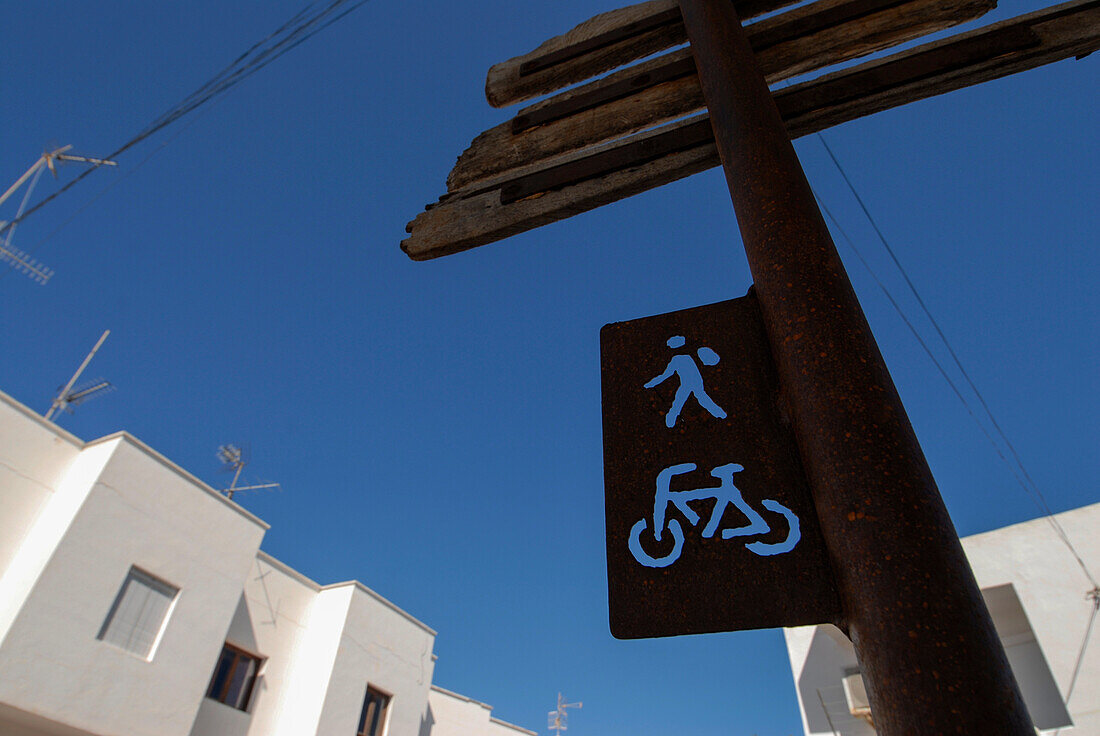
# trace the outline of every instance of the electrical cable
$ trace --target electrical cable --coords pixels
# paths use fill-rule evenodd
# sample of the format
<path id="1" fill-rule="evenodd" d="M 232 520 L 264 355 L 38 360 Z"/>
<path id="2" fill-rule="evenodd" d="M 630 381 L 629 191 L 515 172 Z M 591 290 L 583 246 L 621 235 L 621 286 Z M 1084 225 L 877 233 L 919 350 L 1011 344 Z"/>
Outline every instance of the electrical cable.
<path id="1" fill-rule="evenodd" d="M 316 3 L 310 3 L 262 40 L 255 43 L 221 71 L 181 101 L 153 121 L 105 158 L 113 159 L 152 135 L 229 89 L 368 2 L 370 0 L 331 0 L 325 7 L 310 12 Z M 33 206 L 20 216 L 0 227 L 0 235 L 17 225 L 84 179 L 100 166 L 96 165 L 85 170 L 71 181 Z"/>
<path id="2" fill-rule="evenodd" d="M 985 436 L 990 442 L 998 456 L 1008 467 L 1022 487 L 1027 488 L 1019 474 L 1008 460 L 986 428 L 978 419 L 971 407 L 962 395 L 957 386 L 903 311 L 886 286 L 879 278 L 842 226 L 815 190 L 813 194 L 824 212 L 899 315 Z M 1077 681 L 1100 607 L 1100 587 L 1097 587 L 1087 567 L 1066 535 L 1061 525 L 1057 524 L 1052 514 L 1048 514 L 1046 518 L 1055 524 L 1059 535 L 1094 586 L 1086 597 L 1092 601 L 1092 610 L 1064 700 L 1067 709 Z M 1061 728 L 1053 735 L 1059 736 Z"/>
<path id="3" fill-rule="evenodd" d="M 209 107 L 201 111 L 186 124 L 170 137 L 149 153 L 135 165 L 124 172 L 73 212 L 46 235 L 25 251 L 28 256 L 33 254 L 43 245 L 55 236 L 84 211 L 125 180 L 134 174 L 159 153 L 188 130 L 222 100 L 214 100 Z M 10 271 L 10 269 L 0 270 L 0 280 Z"/>
<path id="4" fill-rule="evenodd" d="M 996 420 L 988 404 L 966 370 L 953 347 L 921 296 L 900 261 L 835 155 L 821 134 L 817 133 L 818 138 L 869 222 L 942 342 L 968 385 L 978 399 L 990 423 L 1013 457 L 1016 467 L 1008 459 L 930 349 L 897 303 L 843 230 L 818 196 L 818 201 L 857 255 L 874 280 L 886 294 L 889 300 L 964 406 L 993 446 L 997 454 L 1006 464 L 1022 488 L 1031 496 L 1058 536 L 1069 550 L 1077 563 L 1094 588 L 1099 587 L 1096 580 L 1057 519 L 1043 494 L 1027 470 L 1014 446 Z"/>
<path id="5" fill-rule="evenodd" d="M 905 313 L 885 284 L 878 276 L 861 252 L 819 195 L 814 190 L 814 195 L 821 208 L 842 236 L 844 240 L 890 303 L 961 403 L 986 438 L 990 442 L 999 458 L 1008 465 L 1009 470 L 1026 491 L 1023 480 L 1018 472 L 1010 463 L 987 429 L 981 422 L 955 383 L 915 326 Z"/>
<path id="6" fill-rule="evenodd" d="M 1092 634 L 1097 615 L 1100 610 L 1100 588 L 1094 588 L 1086 597 L 1091 600 L 1093 604 L 1083 640 L 1078 653 L 1069 685 L 1064 700 L 1065 705 L 1067 709 L 1075 688 L 1084 660 L 1084 656 Z M 1062 730 L 1060 727 L 1053 736 L 1059 736 Z"/>

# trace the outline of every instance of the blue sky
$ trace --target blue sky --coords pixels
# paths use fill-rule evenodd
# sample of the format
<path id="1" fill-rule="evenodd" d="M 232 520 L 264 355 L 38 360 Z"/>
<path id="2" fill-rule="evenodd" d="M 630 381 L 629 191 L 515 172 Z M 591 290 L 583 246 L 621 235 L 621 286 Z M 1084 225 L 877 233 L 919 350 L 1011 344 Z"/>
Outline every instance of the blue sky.
<path id="1" fill-rule="evenodd" d="M 0 273 L 0 389 L 42 412 L 103 330 L 113 332 L 86 375 L 111 379 L 118 389 L 60 421 L 86 440 L 125 428 L 213 485 L 228 483 L 213 453 L 226 441 L 251 445 L 246 481 L 278 480 L 283 490 L 240 497 L 242 504 L 272 524 L 263 547 L 321 583 L 358 578 L 439 631 L 435 683 L 494 705 L 496 716 L 542 732 L 558 691 L 586 704 L 570 718 L 572 734 L 790 734 L 801 729 L 781 633 L 765 631 L 625 642 L 611 639 L 606 621 L 598 334 L 602 324 L 742 296 L 751 284 L 723 177 L 718 169 L 506 241 L 436 261 L 414 264 L 398 248 L 406 223 L 443 192 L 446 172 L 476 134 L 510 116 L 483 101 L 484 71 L 616 3 L 588 2 L 450 4 L 375 0 L 209 105 L 119 158 L 118 171 L 99 171 L 19 227 L 15 241 L 58 272 L 44 288 L 13 272 Z M 828 140 L 1052 507 L 1062 510 L 1097 501 L 1097 295 L 1100 171 L 1098 60 L 1059 63 L 827 130 Z M 111 151 L 302 7 L 295 0 L 223 2 L 14 3 L 1 28 L 0 178 L 7 187 L 51 144 L 70 144 L 88 156 Z M 1035 517 L 1039 513 L 840 237 L 837 242 L 960 534 L 969 534 Z M 930 334 L 818 140 L 806 137 L 796 145 L 814 187 L 908 312 Z M 1007 1 L 984 21 L 1026 13 L 1038 4 Z M 58 186 L 43 178 L 39 196 Z"/>

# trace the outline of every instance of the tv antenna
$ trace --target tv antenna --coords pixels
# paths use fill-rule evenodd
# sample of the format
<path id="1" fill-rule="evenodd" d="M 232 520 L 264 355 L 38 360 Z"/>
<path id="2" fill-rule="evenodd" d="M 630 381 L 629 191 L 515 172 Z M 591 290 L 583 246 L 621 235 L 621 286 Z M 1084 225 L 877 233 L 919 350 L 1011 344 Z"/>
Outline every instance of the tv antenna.
<path id="1" fill-rule="evenodd" d="M 47 169 L 57 178 L 56 166 L 60 162 L 78 162 L 91 164 L 95 166 L 105 165 L 116 166 L 116 162 L 107 160 L 67 154 L 73 146 L 67 145 L 45 153 L 0 197 L 0 206 L 25 183 L 30 181 L 15 218 L 11 222 L 0 220 L 0 235 L 5 235 L 0 247 L 0 259 L 41 284 L 45 284 L 53 274 L 53 270 L 40 263 L 25 252 L 11 245 L 11 241 L 18 223 L 43 172 Z"/>
<path id="2" fill-rule="evenodd" d="M 548 716 L 548 729 L 557 732 L 557 736 L 561 736 L 561 732 L 567 729 L 568 714 L 566 708 L 582 708 L 584 703 L 566 703 L 560 691 L 557 697 L 557 710 L 549 711 Z"/>
<path id="3" fill-rule="evenodd" d="M 45 415 L 45 420 L 51 420 L 56 413 L 62 410 L 72 413 L 72 407 L 108 390 L 112 387 L 110 382 L 101 379 L 74 389 L 74 385 L 111 332 L 106 329 L 67 384 L 62 388 L 53 400 L 49 409 Z"/>
<path id="4" fill-rule="evenodd" d="M 243 486 L 236 486 L 244 467 L 249 461 L 249 453 L 238 445 L 226 444 L 218 447 L 216 455 L 223 464 L 225 470 L 234 472 L 234 476 L 230 486 L 221 491 L 231 500 L 236 492 L 275 488 L 279 487 L 280 483 L 266 483 Z"/>

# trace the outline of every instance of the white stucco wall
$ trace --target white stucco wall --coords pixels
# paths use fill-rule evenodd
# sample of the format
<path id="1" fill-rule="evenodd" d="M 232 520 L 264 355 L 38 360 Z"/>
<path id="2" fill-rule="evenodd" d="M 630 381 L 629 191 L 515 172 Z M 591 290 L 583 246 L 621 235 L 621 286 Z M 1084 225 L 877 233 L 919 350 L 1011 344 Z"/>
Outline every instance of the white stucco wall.
<path id="1" fill-rule="evenodd" d="M 491 717 L 492 707 L 486 704 L 433 685 L 429 694 L 429 705 L 431 720 L 431 736 L 536 736 L 536 733 Z"/>
<path id="2" fill-rule="evenodd" d="M 350 592 L 349 606 L 317 732 L 321 736 L 355 733 L 368 685 L 391 696 L 385 734 L 389 736 L 415 736 L 421 733 L 427 718 L 428 694 L 434 669 L 433 651 L 435 632 L 431 629 L 360 583 L 352 582 L 326 587 L 321 595 Z"/>
<path id="3" fill-rule="evenodd" d="M 349 736 L 355 731 L 368 684 L 391 695 L 385 736 L 535 736 L 531 732 L 492 718 L 490 707 L 446 690 L 433 693 L 441 720 L 438 724 L 429 709 L 435 631 L 356 581 L 323 587 L 258 549 L 267 525 L 125 432 L 86 444 L 0 392 L 0 736 Z M 158 644 L 148 660 L 96 638 L 125 578 L 134 567 L 180 589 Z M 242 711 L 203 697 L 225 641 L 263 659 L 248 709 Z"/>
<path id="4" fill-rule="evenodd" d="M 31 526 L 46 498 L 54 491 L 83 446 L 81 441 L 33 413 L 10 397 L 0 391 L 0 574 L 5 569 L 20 546 L 26 532 Z"/>
<path id="5" fill-rule="evenodd" d="M 433 686 L 429 694 L 429 705 L 431 716 L 431 736 L 483 736 L 488 729 L 491 716 L 491 706 L 452 692 Z"/>
<path id="6" fill-rule="evenodd" d="M 83 445 L 81 441 L 31 412 L 5 394 L 0 393 L 0 642 L 10 625 L 52 547 L 34 554 L 24 553 L 18 571 L 9 573 L 15 558 L 26 546 L 27 537 L 79 455 Z M 58 530 L 56 536 L 60 537 L 64 530 Z"/>
<path id="7" fill-rule="evenodd" d="M 250 697 L 245 709 L 241 710 L 210 698 L 203 698 L 191 731 L 191 736 L 246 736 L 253 722 L 253 708 L 258 692 L 262 686 L 263 677 L 258 674 Z M 262 659 L 253 631 L 254 629 L 246 595 L 242 593 L 236 607 L 225 638 L 226 642 Z"/>
<path id="8" fill-rule="evenodd" d="M 1048 520 L 1044 518 L 965 538 L 963 545 L 982 590 L 1011 583 L 1064 701 L 1091 613 L 1091 603 L 1084 597 L 1091 585 L 1068 549 L 1060 540 Z M 1074 728 L 1062 730 L 1066 736 L 1100 736 L 1100 631 L 1094 631 L 1068 707 Z M 1099 503 L 1056 515 L 1056 519 L 1094 575 L 1100 574 L 1100 507 Z"/>
<path id="9" fill-rule="evenodd" d="M 1034 716 L 1055 720 L 1065 711 L 1064 702 L 1089 621 L 1092 604 L 1084 597 L 1092 585 L 1045 517 L 962 539 L 962 543 L 979 585 L 985 595 L 1007 655 Z M 858 667 L 850 642 L 832 626 L 788 628 L 784 632 L 806 735 L 839 733 L 845 736 L 867 736 L 875 731 L 847 714 L 839 679 Z M 1100 644 L 1095 631 L 1067 708 L 1074 725 L 1060 730 L 1066 736 L 1100 736 Z M 1057 520 L 1091 570 L 1100 570 L 1100 503 L 1055 515 Z M 820 700 L 825 700 L 832 722 L 825 717 Z"/>
<path id="10" fill-rule="evenodd" d="M 43 572 L 55 553 L 87 499 L 95 481 L 110 458 L 113 449 L 105 445 L 84 449 L 71 463 L 67 463 L 67 472 L 57 480 L 52 492 L 42 497 L 39 507 L 26 528 L 22 530 L 20 545 L 9 561 L 0 578 L 0 649 L 12 634 L 12 628 Z"/>
<path id="11" fill-rule="evenodd" d="M 318 734 L 319 723 L 331 680 L 353 591 L 346 589 L 329 591 L 317 591 L 303 615 L 303 628 L 284 669 L 284 687 L 273 697 L 265 693 L 265 698 L 257 702 L 257 719 L 271 724 L 271 731 L 255 730 L 255 735 L 293 736 Z"/>
<path id="12" fill-rule="evenodd" d="M 315 734 L 350 602 L 350 594 L 321 597 L 319 585 L 263 552 L 259 552 L 247 578 L 238 608 L 226 638 L 230 643 L 264 658 L 251 700 L 245 731 L 240 730 L 240 712 L 212 700 L 204 700 L 192 736 L 230 736 L 239 732 L 257 736 Z"/>
<path id="13" fill-rule="evenodd" d="M 56 543 L 0 645 L 0 673 L 18 673 L 18 677 L 0 677 L 0 702 L 61 723 L 68 723 L 104 736 L 186 736 L 190 729 L 266 526 L 128 435 L 117 435 L 86 445 L 80 459 L 93 459 L 103 466 L 80 504 L 70 503 L 71 523 L 34 524 L 20 552 L 49 546 L 33 538 L 40 535 Z M 152 662 L 147 661 L 95 638 L 132 565 L 177 586 L 180 591 Z M 63 489 L 80 465 L 78 460 L 58 486 Z"/>
<path id="14" fill-rule="evenodd" d="M 301 680 L 316 679 L 321 683 L 306 683 L 316 704 L 309 718 L 314 733 L 324 692 L 323 683 L 327 681 L 335 655 L 335 632 L 323 630 L 326 621 L 323 613 L 313 621 L 320 629 L 321 637 L 308 638 L 310 619 L 321 587 L 261 551 L 246 583 L 244 592 L 251 626 L 249 631 L 231 631 L 229 641 L 266 656 L 266 660 L 257 683 L 252 705 L 253 721 L 249 736 L 263 736 L 280 733 L 279 724 L 288 721 L 293 724 L 296 712 L 303 709 L 305 694 L 300 684 L 295 688 L 295 675 L 300 669 L 313 674 Z M 326 635 L 333 643 L 322 640 Z"/>
<path id="15" fill-rule="evenodd" d="M 217 701 L 204 697 L 199 706 L 193 723 L 191 732 L 192 736 L 245 736 L 251 726 L 251 714 L 228 706 Z"/>
<path id="16" fill-rule="evenodd" d="M 504 721 L 495 718 L 491 718 L 486 732 L 487 736 L 516 736 L 519 734 L 525 734 L 528 736 L 537 736 L 537 732 L 526 729 Z"/>
<path id="17" fill-rule="evenodd" d="M 431 684 L 433 631 L 356 581 L 323 587 L 260 551 L 249 574 L 226 640 L 265 659 L 247 714 L 205 698 L 191 731 L 192 736 L 293 736 L 355 733 L 368 684 L 392 695 L 387 734 L 420 734 L 427 707 L 427 691 Z"/>

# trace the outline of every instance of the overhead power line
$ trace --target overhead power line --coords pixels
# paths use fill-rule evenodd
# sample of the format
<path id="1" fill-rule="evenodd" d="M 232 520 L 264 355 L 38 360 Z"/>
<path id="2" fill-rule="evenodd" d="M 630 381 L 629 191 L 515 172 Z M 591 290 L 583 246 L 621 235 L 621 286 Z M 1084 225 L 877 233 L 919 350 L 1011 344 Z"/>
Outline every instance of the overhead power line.
<path id="1" fill-rule="evenodd" d="M 228 90 L 288 52 L 365 4 L 370 0 L 331 0 L 318 7 L 319 3 L 310 3 L 262 40 L 255 43 L 222 70 L 192 93 L 154 120 L 105 158 L 113 159 Z M 0 226 L 0 236 L 70 189 L 96 169 L 98 165 L 84 171 L 58 190 L 32 206 L 15 219 Z"/>
<path id="2" fill-rule="evenodd" d="M 39 248 L 54 237 L 83 212 L 124 181 L 139 171 L 143 166 L 212 110 L 223 98 L 219 98 L 193 116 L 184 124 L 150 151 L 136 164 L 129 167 L 81 205 L 73 211 L 44 236 L 35 242 L 25 253 L 19 252 L 24 261 L 30 260 L 35 263 L 30 257 Z M 0 270 L 0 279 L 3 279 L 7 272 Z M 8 237 L 13 232 L 9 230 Z M 53 275 L 51 269 L 48 274 Z"/>
<path id="3" fill-rule="evenodd" d="M 1086 595 L 1091 604 L 1091 612 L 1082 642 L 1077 655 L 1072 675 L 1065 695 L 1064 702 L 1068 709 L 1069 702 L 1073 695 L 1084 660 L 1088 646 L 1100 608 L 1100 588 L 1095 588 Z M 1053 736 L 1059 736 L 1062 730 L 1060 727 Z"/>
<path id="4" fill-rule="evenodd" d="M 896 267 L 972 392 L 977 398 L 985 415 L 996 434 L 1014 459 L 1009 459 L 973 409 L 967 399 L 897 302 L 818 195 L 818 202 L 888 299 L 962 404 L 991 444 L 999 458 L 1004 462 L 1019 484 L 1037 505 L 1054 531 L 1068 549 L 1094 589 L 1098 587 L 1097 581 L 1059 522 L 1041 490 L 1028 471 L 1015 447 L 1001 427 L 981 392 L 977 387 L 942 329 L 925 302 L 836 156 L 819 132 L 818 138 Z"/>

